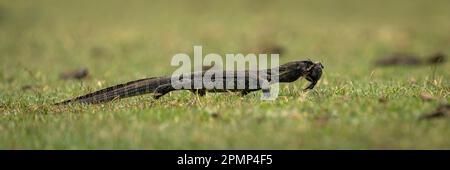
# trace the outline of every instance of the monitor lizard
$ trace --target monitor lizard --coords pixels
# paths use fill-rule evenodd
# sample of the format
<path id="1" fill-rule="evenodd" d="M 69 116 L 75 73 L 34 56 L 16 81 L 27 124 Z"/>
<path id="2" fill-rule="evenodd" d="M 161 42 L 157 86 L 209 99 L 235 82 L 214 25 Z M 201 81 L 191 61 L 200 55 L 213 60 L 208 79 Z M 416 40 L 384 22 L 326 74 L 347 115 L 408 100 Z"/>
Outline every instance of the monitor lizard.
<path id="1" fill-rule="evenodd" d="M 57 105 L 63 105 L 71 103 L 96 104 L 107 102 L 117 99 L 120 99 L 149 93 L 153 93 L 153 98 L 158 99 L 171 91 L 180 90 L 189 90 L 201 96 L 205 95 L 206 92 L 225 92 L 229 91 L 234 92 L 241 92 L 242 95 L 246 95 L 253 91 L 262 90 L 265 95 L 270 93 L 269 85 L 276 82 L 271 81 L 272 78 L 277 78 L 279 83 L 287 83 L 296 81 L 301 77 L 305 77 L 307 81 L 311 82 L 304 90 L 308 90 L 313 89 L 321 77 L 324 66 L 319 62 L 313 62 L 309 60 L 304 61 L 294 61 L 278 66 L 278 72 L 272 71 L 273 69 L 254 71 L 249 70 L 241 71 L 223 71 L 222 78 L 224 84 L 223 88 L 207 88 L 203 86 L 199 88 L 195 88 L 193 84 L 194 81 L 187 81 L 189 83 L 188 88 L 177 89 L 172 85 L 171 80 L 172 76 L 153 77 L 149 78 L 141 79 L 109 87 L 95 92 L 54 104 Z M 245 83 L 245 88 L 241 89 L 237 89 L 237 80 L 244 77 Z M 201 72 L 195 72 L 188 74 L 191 80 L 196 76 L 205 76 L 206 70 Z M 233 80 L 235 85 L 230 88 L 225 86 L 227 80 Z M 249 83 L 256 80 L 257 84 L 256 88 L 249 89 Z M 260 72 L 262 71 L 268 75 L 266 76 L 261 76 Z M 211 78 L 215 80 L 215 73 Z"/>

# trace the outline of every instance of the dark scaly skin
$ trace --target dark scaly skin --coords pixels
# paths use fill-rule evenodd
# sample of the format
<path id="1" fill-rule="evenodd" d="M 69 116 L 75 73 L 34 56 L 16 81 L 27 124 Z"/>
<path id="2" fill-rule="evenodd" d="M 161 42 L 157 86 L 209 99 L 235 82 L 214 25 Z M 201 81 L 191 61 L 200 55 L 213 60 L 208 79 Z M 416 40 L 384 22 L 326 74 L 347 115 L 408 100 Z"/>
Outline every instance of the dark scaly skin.
<path id="1" fill-rule="evenodd" d="M 276 73 L 270 69 L 267 70 L 267 78 L 261 77 L 258 76 L 259 71 L 242 71 L 246 81 L 244 89 L 237 89 L 236 84 L 233 88 L 223 89 L 217 89 L 195 88 L 191 85 L 189 89 L 176 89 L 171 85 L 171 76 L 147 78 L 129 82 L 110 87 L 88 94 L 58 103 L 55 105 L 62 105 L 72 103 L 94 104 L 108 102 L 116 99 L 120 99 L 150 93 L 154 93 L 153 97 L 157 99 L 172 91 L 179 90 L 189 90 L 201 96 L 205 95 L 206 92 L 225 92 L 229 91 L 234 92 L 240 92 L 243 96 L 253 91 L 262 90 L 264 94 L 268 94 L 270 92 L 268 88 L 270 84 L 271 75 Z M 309 90 L 314 88 L 321 76 L 323 67 L 321 63 L 316 63 L 309 61 L 295 61 L 278 66 L 279 72 L 275 75 L 280 83 L 287 83 L 296 81 L 301 77 L 305 77 L 311 84 L 303 90 Z M 262 82 L 263 84 L 257 82 L 257 88 L 253 89 L 248 88 L 249 80 L 254 80 L 258 82 Z M 231 76 L 233 76 L 235 84 L 239 77 L 236 70 Z M 207 71 L 190 74 L 191 80 L 194 75 L 202 74 L 202 77 Z M 226 70 L 223 73 L 224 85 L 227 77 Z"/>

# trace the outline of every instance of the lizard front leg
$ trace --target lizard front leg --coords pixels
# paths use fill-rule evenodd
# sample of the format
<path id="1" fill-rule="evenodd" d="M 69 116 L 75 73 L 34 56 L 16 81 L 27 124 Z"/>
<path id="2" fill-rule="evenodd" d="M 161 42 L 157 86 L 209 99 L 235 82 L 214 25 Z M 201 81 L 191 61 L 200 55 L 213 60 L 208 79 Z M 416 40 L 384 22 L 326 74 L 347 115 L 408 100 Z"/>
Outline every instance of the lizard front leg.
<path id="1" fill-rule="evenodd" d="M 202 89 L 193 89 L 189 91 L 191 91 L 191 92 L 202 97 L 206 95 L 206 90 Z"/>
<path id="2" fill-rule="evenodd" d="M 304 91 L 311 90 L 314 88 L 317 83 L 317 81 L 309 81 L 311 82 L 304 90 Z"/>
<path id="3" fill-rule="evenodd" d="M 245 96 L 250 93 L 254 91 L 257 91 L 255 90 L 244 90 L 241 92 L 241 96 Z"/>

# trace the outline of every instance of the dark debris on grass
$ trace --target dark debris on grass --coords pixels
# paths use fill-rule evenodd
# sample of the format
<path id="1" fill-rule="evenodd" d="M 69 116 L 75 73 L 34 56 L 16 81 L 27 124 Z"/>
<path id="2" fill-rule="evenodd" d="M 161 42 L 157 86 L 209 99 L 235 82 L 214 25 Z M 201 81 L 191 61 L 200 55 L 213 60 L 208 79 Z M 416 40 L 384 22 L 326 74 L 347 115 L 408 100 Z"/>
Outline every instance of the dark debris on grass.
<path id="1" fill-rule="evenodd" d="M 450 114 L 450 104 L 441 104 L 437 109 L 431 112 L 425 114 L 420 117 L 420 120 L 429 120 L 433 119 L 440 118 L 448 117 Z"/>
<path id="2" fill-rule="evenodd" d="M 423 59 L 417 55 L 409 53 L 394 53 L 382 58 L 375 61 L 375 65 L 378 66 L 412 66 L 440 64 L 445 63 L 446 59 L 446 58 L 445 54 L 438 52 L 436 53 L 431 55 Z"/>
<path id="3" fill-rule="evenodd" d="M 88 69 L 84 68 L 76 70 L 74 70 L 65 72 L 60 74 L 60 79 L 64 80 L 73 79 L 80 80 L 88 77 L 89 73 Z"/>

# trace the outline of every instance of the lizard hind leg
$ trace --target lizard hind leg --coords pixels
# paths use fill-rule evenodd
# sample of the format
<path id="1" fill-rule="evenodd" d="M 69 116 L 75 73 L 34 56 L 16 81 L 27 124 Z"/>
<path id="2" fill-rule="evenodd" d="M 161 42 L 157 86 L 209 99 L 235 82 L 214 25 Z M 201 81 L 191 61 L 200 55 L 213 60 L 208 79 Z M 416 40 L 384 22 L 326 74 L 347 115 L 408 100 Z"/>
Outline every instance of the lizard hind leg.
<path id="1" fill-rule="evenodd" d="M 154 92 L 153 97 L 154 99 L 158 99 L 168 93 L 177 89 L 173 88 L 171 84 L 164 84 L 166 85 L 161 85 L 156 88 Z"/>

